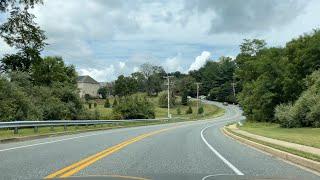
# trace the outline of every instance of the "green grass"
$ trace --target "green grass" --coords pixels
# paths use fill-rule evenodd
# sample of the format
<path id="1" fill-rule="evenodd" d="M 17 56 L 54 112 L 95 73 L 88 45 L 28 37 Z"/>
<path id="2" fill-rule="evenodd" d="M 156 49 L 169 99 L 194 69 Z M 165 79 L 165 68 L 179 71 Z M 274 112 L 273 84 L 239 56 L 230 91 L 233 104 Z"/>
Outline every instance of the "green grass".
<path id="1" fill-rule="evenodd" d="M 249 137 L 243 135 L 235 132 L 231 130 L 228 128 L 226 128 L 227 131 L 231 133 L 236 135 L 254 142 L 268 146 L 279 150 L 287 152 L 293 154 L 309 159 L 320 162 L 320 156 L 313 154 L 301 151 L 295 149 L 289 148 L 274 144 L 259 140 Z"/>
<path id="2" fill-rule="evenodd" d="M 192 107 L 193 113 L 191 114 L 187 114 L 185 113 L 189 106 L 185 106 L 180 104 L 181 98 L 179 97 L 178 96 L 176 100 L 177 104 L 176 106 L 170 108 L 170 112 L 172 115 L 172 117 L 176 117 L 190 119 L 200 119 L 211 118 L 215 117 L 220 116 L 224 113 L 224 110 L 213 105 L 203 104 L 202 105 L 204 108 L 204 114 L 200 115 L 197 114 L 197 105 L 196 101 L 192 101 L 188 104 Z M 100 99 L 96 100 L 97 104 L 96 108 L 93 107 L 88 110 L 93 111 L 97 110 L 100 114 L 100 119 L 113 119 L 112 112 L 112 108 L 105 108 L 104 105 L 105 100 Z M 158 106 L 158 97 L 150 97 L 149 99 L 155 106 L 155 117 L 158 118 L 166 118 L 167 116 L 167 108 L 162 108 Z M 176 109 L 180 108 L 181 112 L 179 116 Z M 110 104 L 113 104 L 113 98 L 109 98 Z M 85 106 L 88 108 L 88 105 Z"/>
<path id="3" fill-rule="evenodd" d="M 285 128 L 281 128 L 278 124 L 268 123 L 246 122 L 243 126 L 239 127 L 242 130 L 255 134 L 271 138 L 285 141 L 304 145 L 320 148 L 320 128 L 289 128 L 291 129 Z"/>

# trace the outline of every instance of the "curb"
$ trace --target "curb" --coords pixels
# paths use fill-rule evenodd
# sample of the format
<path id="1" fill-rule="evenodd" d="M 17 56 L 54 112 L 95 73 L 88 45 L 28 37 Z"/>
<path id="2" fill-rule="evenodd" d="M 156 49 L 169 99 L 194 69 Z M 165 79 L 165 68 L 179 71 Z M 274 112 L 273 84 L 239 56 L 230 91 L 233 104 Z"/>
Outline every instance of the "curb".
<path id="1" fill-rule="evenodd" d="M 223 127 L 222 130 L 224 134 L 247 145 L 251 146 L 258 149 L 266 152 L 270 154 L 283 159 L 302 166 L 316 171 L 319 172 L 320 172 L 320 162 L 315 161 L 298 156 L 290 153 L 273 148 L 262 144 L 257 143 L 247 139 L 243 138 L 232 133 L 227 130 L 226 131 L 226 127 Z"/>

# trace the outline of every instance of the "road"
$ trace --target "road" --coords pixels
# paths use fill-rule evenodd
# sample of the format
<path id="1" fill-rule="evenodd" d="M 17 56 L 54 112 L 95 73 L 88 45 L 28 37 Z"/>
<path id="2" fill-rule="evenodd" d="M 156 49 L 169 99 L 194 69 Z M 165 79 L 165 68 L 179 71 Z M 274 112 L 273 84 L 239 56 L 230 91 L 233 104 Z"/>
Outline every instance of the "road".
<path id="1" fill-rule="evenodd" d="M 31 179 L 49 177 L 107 175 L 130 176 L 157 179 L 201 179 L 207 175 L 227 174 L 255 176 L 292 177 L 300 179 L 320 179 L 316 174 L 286 162 L 240 143 L 224 135 L 219 128 L 232 121 L 238 121 L 243 118 L 238 107 L 233 105 L 225 106 L 210 101 L 226 109 L 225 115 L 215 119 L 198 121 L 167 124 L 100 131 L 40 139 L 28 141 L 4 144 L 0 144 L 0 179 Z"/>

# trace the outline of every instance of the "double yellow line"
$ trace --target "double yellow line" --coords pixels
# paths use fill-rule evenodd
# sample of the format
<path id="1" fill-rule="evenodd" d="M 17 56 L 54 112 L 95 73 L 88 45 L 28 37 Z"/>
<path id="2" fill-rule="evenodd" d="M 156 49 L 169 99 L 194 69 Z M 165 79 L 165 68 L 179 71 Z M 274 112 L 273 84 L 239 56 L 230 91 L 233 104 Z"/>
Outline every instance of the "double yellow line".
<path id="1" fill-rule="evenodd" d="M 53 173 L 45 177 L 46 179 L 53 178 L 62 178 L 71 176 L 85 168 L 89 166 L 97 161 L 110 155 L 115 152 L 116 152 L 125 147 L 133 143 L 141 140 L 147 137 L 149 137 L 174 128 L 178 128 L 175 126 L 173 127 L 167 128 L 155 131 L 137 136 L 137 137 L 130 139 L 121 143 L 106 149 L 96 154 L 90 156 L 86 158 L 68 166 Z"/>

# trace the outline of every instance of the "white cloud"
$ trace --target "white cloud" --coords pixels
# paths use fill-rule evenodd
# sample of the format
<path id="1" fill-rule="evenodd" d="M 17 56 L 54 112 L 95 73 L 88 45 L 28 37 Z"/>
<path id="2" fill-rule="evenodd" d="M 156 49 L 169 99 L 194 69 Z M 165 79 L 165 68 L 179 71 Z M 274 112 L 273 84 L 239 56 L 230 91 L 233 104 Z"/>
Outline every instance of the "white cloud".
<path id="1" fill-rule="evenodd" d="M 133 72 L 138 72 L 139 71 L 139 67 L 135 66 L 133 69 Z"/>
<path id="2" fill-rule="evenodd" d="M 115 69 L 114 65 L 111 65 L 103 69 L 88 68 L 78 69 L 79 76 L 80 75 L 88 75 L 95 79 L 96 80 L 100 82 L 103 82 L 113 80 L 116 78 L 115 73 Z"/>
<path id="3" fill-rule="evenodd" d="M 125 62 L 121 62 L 120 60 L 119 65 L 120 69 L 124 69 L 126 65 L 126 63 Z"/>
<path id="4" fill-rule="evenodd" d="M 174 57 L 170 57 L 166 59 L 163 65 L 165 70 L 168 72 L 173 72 L 178 71 L 183 72 L 183 69 L 181 65 L 181 54 L 178 54 L 178 55 Z"/>
<path id="5" fill-rule="evenodd" d="M 188 70 L 189 71 L 196 70 L 200 69 L 204 64 L 205 66 L 206 61 L 210 59 L 211 53 L 207 51 L 204 51 L 200 54 L 202 55 L 197 56 L 195 60 L 190 66 Z"/>

